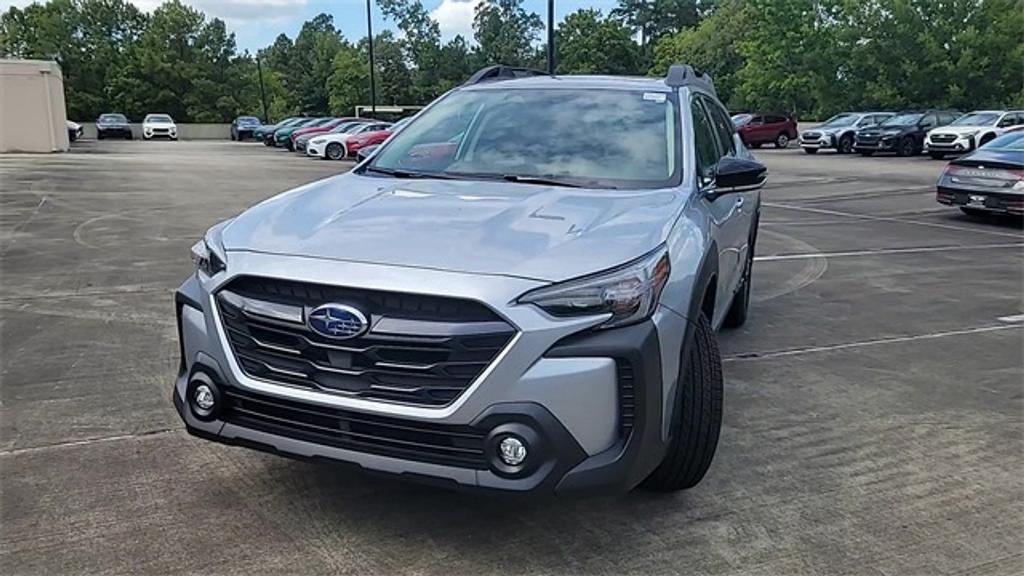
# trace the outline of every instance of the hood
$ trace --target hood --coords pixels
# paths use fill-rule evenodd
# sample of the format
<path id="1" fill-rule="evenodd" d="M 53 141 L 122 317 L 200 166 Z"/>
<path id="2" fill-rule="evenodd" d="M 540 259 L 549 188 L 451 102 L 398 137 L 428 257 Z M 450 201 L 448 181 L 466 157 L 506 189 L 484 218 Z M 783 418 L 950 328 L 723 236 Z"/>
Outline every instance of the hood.
<path id="1" fill-rule="evenodd" d="M 687 194 L 674 190 L 635 191 L 591 190 L 500 182 L 408 180 L 368 177 L 346 173 L 278 195 L 242 213 L 223 230 L 222 241 L 226 251 L 250 251 L 483 274 L 506 275 L 557 282 L 610 268 L 645 254 L 665 239 Z"/>
<path id="2" fill-rule="evenodd" d="M 944 126 L 933 129 L 930 133 L 939 134 L 937 133 L 947 134 L 951 134 L 959 136 L 961 135 L 972 134 L 984 129 L 991 128 L 991 126 L 984 125 L 986 126 Z"/>

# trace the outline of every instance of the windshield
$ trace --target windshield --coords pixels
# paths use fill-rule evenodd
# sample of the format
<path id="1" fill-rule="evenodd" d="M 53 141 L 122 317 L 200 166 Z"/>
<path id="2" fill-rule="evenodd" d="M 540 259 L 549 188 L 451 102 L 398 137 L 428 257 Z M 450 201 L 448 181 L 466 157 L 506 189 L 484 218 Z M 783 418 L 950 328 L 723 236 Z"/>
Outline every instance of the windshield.
<path id="1" fill-rule="evenodd" d="M 753 115 L 749 114 L 738 114 L 731 117 L 734 126 L 740 126 L 748 124 L 753 118 Z"/>
<path id="2" fill-rule="evenodd" d="M 248 116 L 238 117 L 238 124 L 250 125 L 251 124 L 259 124 L 260 122 L 259 118 Z"/>
<path id="3" fill-rule="evenodd" d="M 560 89 L 500 90 L 459 90 L 426 109 L 392 139 L 367 168 L 369 172 L 415 171 L 418 176 L 463 177 L 470 179 L 543 180 L 547 183 L 598 188 L 653 188 L 674 185 L 682 178 L 679 157 L 679 117 L 675 95 L 658 92 Z"/>
<path id="4" fill-rule="evenodd" d="M 1024 131 L 1018 131 L 1005 134 L 992 140 L 980 147 L 988 150 L 997 150 L 1020 151 L 1024 151 Z"/>
<path id="5" fill-rule="evenodd" d="M 904 114 L 899 114 L 886 120 L 879 125 L 883 126 L 903 126 L 915 124 L 920 120 L 923 114 L 919 113 L 908 113 Z"/>
<path id="6" fill-rule="evenodd" d="M 127 123 L 127 120 L 125 116 L 120 114 L 102 114 L 97 122 L 102 123 Z"/>
<path id="7" fill-rule="evenodd" d="M 841 127 L 854 125 L 858 121 L 858 116 L 853 114 L 839 114 L 832 117 L 822 124 L 822 127 Z"/>
<path id="8" fill-rule="evenodd" d="M 998 120 L 1000 115 L 997 113 L 969 113 L 957 119 L 950 124 L 952 126 L 987 126 L 994 125 Z"/>
<path id="9" fill-rule="evenodd" d="M 168 115 L 154 114 L 146 117 L 146 122 L 163 123 L 173 123 L 172 119 Z"/>

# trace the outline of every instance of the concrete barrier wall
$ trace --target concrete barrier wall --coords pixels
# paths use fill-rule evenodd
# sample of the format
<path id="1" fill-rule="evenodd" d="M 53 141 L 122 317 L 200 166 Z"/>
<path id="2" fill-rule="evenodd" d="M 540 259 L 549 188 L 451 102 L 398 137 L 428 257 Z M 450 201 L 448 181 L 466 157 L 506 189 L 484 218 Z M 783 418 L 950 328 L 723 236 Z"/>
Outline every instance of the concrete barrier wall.
<path id="1" fill-rule="evenodd" d="M 230 140 L 230 124 L 192 124 L 178 123 L 177 126 L 179 139 L 184 140 Z M 95 123 L 82 123 L 84 133 L 83 138 L 96 138 L 96 130 Z M 142 138 L 141 123 L 132 123 L 131 126 L 134 138 Z"/>

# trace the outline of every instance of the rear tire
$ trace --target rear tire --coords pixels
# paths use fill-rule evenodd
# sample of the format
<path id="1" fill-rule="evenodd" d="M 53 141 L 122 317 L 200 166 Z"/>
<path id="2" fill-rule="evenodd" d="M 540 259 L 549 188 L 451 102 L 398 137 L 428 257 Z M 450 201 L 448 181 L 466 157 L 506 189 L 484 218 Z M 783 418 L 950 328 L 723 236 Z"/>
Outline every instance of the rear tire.
<path id="1" fill-rule="evenodd" d="M 819 149 L 813 148 L 803 148 L 804 152 L 812 155 L 817 153 Z"/>
<path id="2" fill-rule="evenodd" d="M 945 154 L 940 152 L 930 152 L 929 155 L 932 159 L 938 160 L 942 160 L 945 158 Z"/>
<path id="3" fill-rule="evenodd" d="M 331 160 L 342 160 L 345 156 L 345 152 L 343 147 L 339 142 L 333 142 L 328 144 L 325 150 L 325 157 Z"/>
<path id="4" fill-rule="evenodd" d="M 734 297 L 726 316 L 723 321 L 723 328 L 739 328 L 746 322 L 749 316 L 749 308 L 752 283 L 752 272 L 759 220 L 759 211 L 755 216 L 750 236 L 747 256 L 740 285 Z"/>
<path id="5" fill-rule="evenodd" d="M 699 483 L 709 468 L 717 447 L 722 418 L 723 380 L 718 345 L 709 320 L 701 313 L 693 329 L 693 338 L 690 346 L 681 352 L 686 356 L 682 359 L 678 387 L 671 425 L 671 438 L 663 461 L 644 481 L 641 486 L 645 489 L 660 492 L 668 492 L 691 488 Z"/>
<path id="6" fill-rule="evenodd" d="M 272 146 L 272 142 L 264 138 L 263 140 L 263 144 L 268 147 Z"/>
<path id="7" fill-rule="evenodd" d="M 780 133 L 776 138 L 774 142 L 775 147 L 779 149 L 783 149 L 788 147 L 790 140 L 789 136 L 785 133 Z"/>

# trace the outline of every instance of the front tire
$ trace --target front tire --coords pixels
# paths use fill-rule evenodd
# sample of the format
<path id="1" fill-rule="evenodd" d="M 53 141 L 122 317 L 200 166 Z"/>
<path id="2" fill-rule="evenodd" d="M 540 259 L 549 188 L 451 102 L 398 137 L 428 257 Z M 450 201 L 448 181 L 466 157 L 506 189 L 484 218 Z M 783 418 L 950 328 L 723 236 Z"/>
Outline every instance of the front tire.
<path id="1" fill-rule="evenodd" d="M 699 483 L 709 468 L 716 450 L 722 421 L 723 380 L 720 355 L 715 335 L 707 318 L 701 313 L 694 326 L 691 345 L 683 351 L 678 388 L 671 425 L 671 438 L 663 461 L 642 484 L 643 488 L 659 492 L 668 492 L 691 488 Z"/>
<path id="2" fill-rule="evenodd" d="M 900 142 L 898 150 L 898 155 L 902 157 L 908 157 L 916 155 L 916 145 L 914 142 L 913 138 L 905 137 Z"/>
<path id="3" fill-rule="evenodd" d="M 775 147 L 779 149 L 783 149 L 789 147 L 790 139 L 788 135 L 784 133 L 780 133 L 776 138 L 774 142 Z"/>
<path id="4" fill-rule="evenodd" d="M 325 155 L 327 159 L 334 160 L 342 160 L 345 156 L 345 152 L 344 148 L 339 142 L 333 142 L 328 144 L 325 150 Z"/>
<path id="5" fill-rule="evenodd" d="M 930 152 L 929 155 L 932 159 L 938 160 L 942 160 L 945 158 L 945 154 L 940 152 Z"/>
<path id="6" fill-rule="evenodd" d="M 854 145 L 854 137 L 850 134 L 846 134 L 840 138 L 837 146 L 839 154 L 848 154 L 852 153 Z"/>

